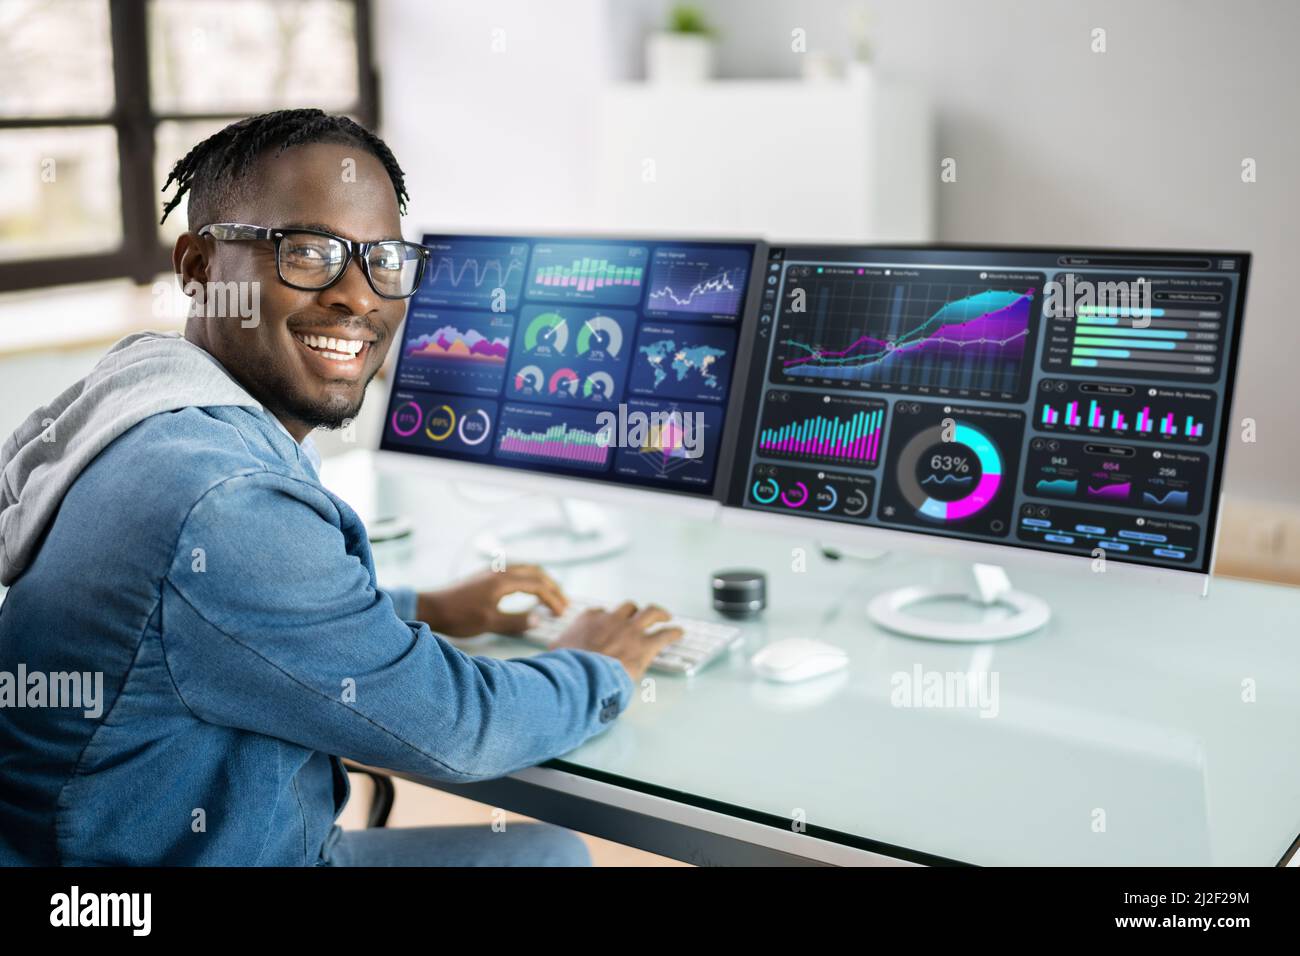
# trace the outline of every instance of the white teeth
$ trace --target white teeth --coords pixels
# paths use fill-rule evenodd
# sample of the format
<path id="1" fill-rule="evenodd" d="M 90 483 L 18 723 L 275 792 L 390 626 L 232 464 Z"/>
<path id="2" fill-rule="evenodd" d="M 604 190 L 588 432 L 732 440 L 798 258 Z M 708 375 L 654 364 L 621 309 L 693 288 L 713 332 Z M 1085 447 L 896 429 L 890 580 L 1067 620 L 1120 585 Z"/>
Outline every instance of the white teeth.
<path id="1" fill-rule="evenodd" d="M 353 340 L 295 333 L 295 337 L 320 354 L 335 361 L 349 361 L 362 351 L 367 343 L 361 340 Z"/>

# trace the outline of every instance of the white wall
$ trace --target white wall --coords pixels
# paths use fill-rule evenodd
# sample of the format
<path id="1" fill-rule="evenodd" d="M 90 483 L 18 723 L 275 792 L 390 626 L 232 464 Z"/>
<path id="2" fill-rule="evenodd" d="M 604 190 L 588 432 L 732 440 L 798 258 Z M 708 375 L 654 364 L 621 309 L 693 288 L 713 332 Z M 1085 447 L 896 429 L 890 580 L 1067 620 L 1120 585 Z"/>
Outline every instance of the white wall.
<path id="1" fill-rule="evenodd" d="M 958 180 L 938 187 L 938 237 L 956 241 L 1244 248 L 1255 252 L 1236 414 L 1257 419 L 1259 441 L 1233 447 L 1227 472 L 1229 493 L 1282 500 L 1300 499 L 1300 447 L 1293 365 L 1300 352 L 1300 329 L 1286 284 L 1300 255 L 1300 194 L 1291 168 L 1300 152 L 1298 116 L 1300 3 L 1203 0 L 1059 2 L 1053 0 L 876 0 L 870 4 L 879 69 L 927 88 L 937 105 L 939 155 L 957 159 Z M 382 71 L 383 131 L 409 175 L 413 199 L 410 230 L 464 226 L 555 230 L 618 226 L 598 221 L 589 186 L 594 182 L 591 90 L 605 79 L 638 75 L 640 31 L 663 11 L 661 0 L 377 0 L 376 59 Z M 809 49 L 847 53 L 849 0 L 700 0 L 722 34 L 720 69 L 728 76 L 797 76 L 802 60 L 790 47 L 791 29 L 805 29 Z M 1246 186 L 1239 177 L 1242 157 L 1258 160 L 1258 182 Z M 1107 29 L 1107 53 L 1092 53 L 1090 30 Z M 505 29 L 506 51 L 492 52 L 493 28 Z"/>
<path id="2" fill-rule="evenodd" d="M 957 159 L 958 182 L 938 186 L 939 238 L 967 242 L 1102 244 L 1242 249 L 1254 252 L 1235 416 L 1256 418 L 1259 438 L 1254 445 L 1237 442 L 1229 453 L 1226 490 L 1234 496 L 1300 501 L 1300 434 L 1296 363 L 1300 356 L 1300 327 L 1291 284 L 1300 255 L 1300 186 L 1295 170 L 1300 153 L 1300 55 L 1300 5 L 1286 0 L 1085 0 L 878 0 L 868 3 L 879 70 L 924 85 L 937 105 L 939 154 Z M 701 5 L 725 30 L 719 65 L 724 76 L 796 75 L 801 61 L 790 49 L 791 29 L 804 28 L 809 49 L 846 53 L 851 0 L 702 0 Z M 1242 158 L 1257 160 L 1258 182 L 1241 182 Z M 1106 29 L 1107 52 L 1091 52 L 1091 30 Z"/>
<path id="3" fill-rule="evenodd" d="M 595 112 L 599 91 L 606 80 L 627 77 L 640 70 L 639 23 L 647 5 L 635 0 L 488 0 L 380 0 L 375 5 L 375 59 L 381 71 L 381 131 L 408 174 L 412 199 L 408 223 L 412 236 L 425 228 L 476 227 L 561 230 L 595 227 Z"/>

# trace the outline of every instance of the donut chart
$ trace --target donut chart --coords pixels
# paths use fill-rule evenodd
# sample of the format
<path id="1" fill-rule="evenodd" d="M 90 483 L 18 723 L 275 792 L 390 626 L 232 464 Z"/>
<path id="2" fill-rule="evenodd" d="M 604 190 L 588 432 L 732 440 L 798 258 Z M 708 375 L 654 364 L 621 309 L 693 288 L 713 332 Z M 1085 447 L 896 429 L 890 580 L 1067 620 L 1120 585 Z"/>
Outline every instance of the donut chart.
<path id="1" fill-rule="evenodd" d="M 873 498 L 874 480 L 866 476 L 836 472 L 762 464 L 755 467 L 750 479 L 749 498 L 753 504 L 779 511 L 811 512 L 851 519 L 860 520 L 866 516 Z"/>
<path id="2" fill-rule="evenodd" d="M 955 422 L 950 441 L 944 441 L 944 425 L 936 425 L 921 431 L 904 446 L 898 461 L 898 483 L 904 498 L 924 517 L 941 522 L 960 521 L 979 513 L 994 500 L 1002 483 L 1004 469 L 1000 453 L 988 435 L 967 422 Z"/>
<path id="3" fill-rule="evenodd" d="M 889 453 L 892 463 L 886 473 L 878 514 L 883 522 L 1005 537 L 1010 529 L 1010 512 L 1013 505 L 1025 419 L 1019 410 L 982 408 L 969 405 L 899 402 L 895 406 L 892 420 L 894 447 Z"/>
<path id="4" fill-rule="evenodd" d="M 389 436 L 406 444 L 427 448 L 435 447 L 448 452 L 483 455 L 490 451 L 489 437 L 494 433 L 497 414 L 497 403 L 488 400 L 456 395 L 425 393 L 417 397 L 399 396 L 389 420 Z"/>
<path id="5" fill-rule="evenodd" d="M 418 432 L 423 422 L 423 411 L 415 401 L 409 401 L 395 408 L 391 418 L 391 425 L 395 434 L 404 438 L 408 438 Z"/>
<path id="6" fill-rule="evenodd" d="M 455 411 L 448 405 L 444 404 L 431 409 L 429 423 L 425 429 L 425 435 L 434 442 L 441 442 L 450 437 L 455 429 L 457 418 Z"/>

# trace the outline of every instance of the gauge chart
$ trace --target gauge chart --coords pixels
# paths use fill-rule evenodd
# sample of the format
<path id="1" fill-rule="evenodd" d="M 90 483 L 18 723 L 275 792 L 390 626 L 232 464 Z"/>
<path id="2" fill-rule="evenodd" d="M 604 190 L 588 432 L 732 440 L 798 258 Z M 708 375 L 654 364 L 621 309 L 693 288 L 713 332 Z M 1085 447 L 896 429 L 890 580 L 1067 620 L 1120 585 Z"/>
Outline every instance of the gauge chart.
<path id="1" fill-rule="evenodd" d="M 625 310 L 599 310 L 586 307 L 556 306 L 527 306 L 522 311 L 505 389 L 506 397 L 514 400 L 577 405 L 608 405 L 616 403 L 622 395 L 626 379 L 636 313 Z"/>

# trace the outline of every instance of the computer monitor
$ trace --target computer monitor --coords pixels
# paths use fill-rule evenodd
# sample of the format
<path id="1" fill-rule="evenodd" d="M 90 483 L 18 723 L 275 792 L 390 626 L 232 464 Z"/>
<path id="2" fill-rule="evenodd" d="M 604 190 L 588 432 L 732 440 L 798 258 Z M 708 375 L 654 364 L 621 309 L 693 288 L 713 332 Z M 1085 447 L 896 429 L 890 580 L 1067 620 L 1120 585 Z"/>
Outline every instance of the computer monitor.
<path id="1" fill-rule="evenodd" d="M 406 317 L 380 446 L 390 459 L 437 458 L 450 476 L 467 467 L 477 479 L 491 474 L 500 482 L 559 496 L 660 503 L 711 517 L 719 509 L 725 475 L 718 459 L 724 436 L 733 427 L 738 347 L 749 338 L 763 244 L 755 240 L 707 240 L 658 237 L 459 235 L 430 234 L 422 240 L 433 255 Z"/>
<path id="2" fill-rule="evenodd" d="M 1123 568 L 1158 569 L 1204 584 L 1211 571 L 1224 458 L 1234 431 L 1230 414 L 1250 256 L 1246 253 L 1010 247 L 771 246 L 767 256 L 727 498 L 729 521 L 819 521 L 843 541 L 847 530 L 906 533 L 911 546 L 924 539 L 983 562 L 1020 554 L 1039 561 L 1068 555 Z"/>

